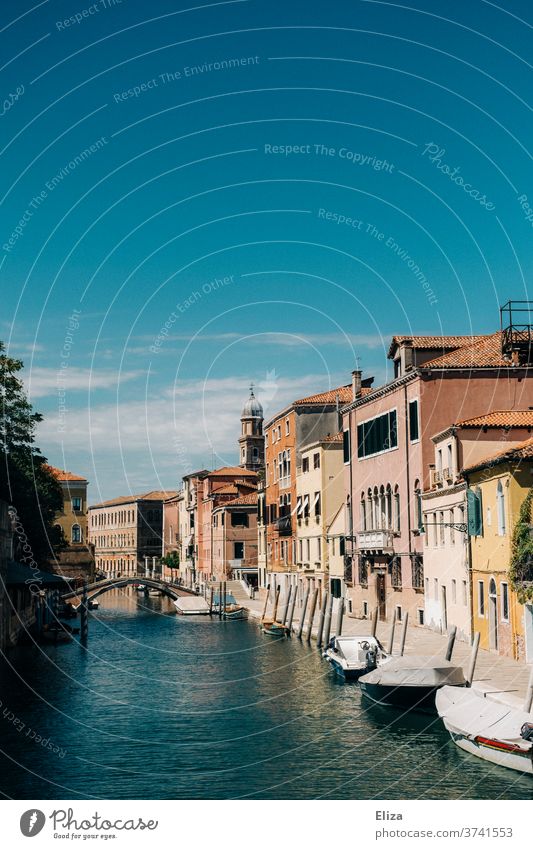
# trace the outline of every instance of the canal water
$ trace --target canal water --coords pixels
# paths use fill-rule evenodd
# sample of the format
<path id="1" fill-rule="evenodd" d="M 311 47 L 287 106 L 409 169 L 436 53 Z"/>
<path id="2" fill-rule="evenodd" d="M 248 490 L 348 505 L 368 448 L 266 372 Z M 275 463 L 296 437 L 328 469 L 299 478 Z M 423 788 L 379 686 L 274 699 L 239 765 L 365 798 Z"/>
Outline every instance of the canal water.
<path id="1" fill-rule="evenodd" d="M 87 651 L 77 643 L 57 646 L 23 646 L 8 652 L 0 665 L 0 792 L 7 798 L 277 799 L 532 798 L 532 778 L 486 764 L 457 750 L 436 718 L 402 714 L 365 704 L 357 685 L 340 683 L 314 646 L 263 635 L 255 622 L 223 622 L 177 616 L 168 599 L 137 597 L 133 591 L 116 590 L 100 597 L 101 609 L 91 615 Z"/>

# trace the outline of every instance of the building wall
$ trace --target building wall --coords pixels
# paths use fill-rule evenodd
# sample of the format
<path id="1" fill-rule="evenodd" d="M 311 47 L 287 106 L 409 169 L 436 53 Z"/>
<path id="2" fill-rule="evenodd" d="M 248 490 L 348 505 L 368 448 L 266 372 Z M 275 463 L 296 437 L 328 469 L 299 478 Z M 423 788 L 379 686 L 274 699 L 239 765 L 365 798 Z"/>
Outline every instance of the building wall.
<path id="1" fill-rule="evenodd" d="M 317 443 L 301 450 L 301 462 L 296 479 L 297 504 L 302 504 L 302 509 L 296 513 L 297 531 L 297 562 L 300 599 L 308 586 L 311 590 L 318 588 L 320 593 L 329 587 L 329 561 L 328 528 L 344 500 L 343 467 L 342 445 L 338 443 Z M 316 492 L 320 493 L 320 514 L 316 517 L 314 503 Z M 307 520 L 303 515 L 303 506 L 307 498 L 309 505 L 309 516 Z M 308 461 L 309 471 L 303 471 L 304 461 Z M 315 468 L 315 456 L 317 456 L 319 465 Z"/>
<path id="2" fill-rule="evenodd" d="M 423 539 L 417 535 L 415 484 L 419 480 L 421 489 L 428 489 L 430 465 L 434 465 L 434 446 L 430 436 L 448 429 L 453 422 L 483 414 L 489 409 L 527 409 L 531 391 L 523 372 L 516 373 L 509 369 L 503 374 L 460 371 L 415 374 L 405 385 L 392 384 L 385 394 L 371 399 L 344 415 L 344 426 L 351 433 L 352 465 L 345 477 L 347 492 L 352 498 L 355 535 L 359 527 L 358 511 L 361 492 L 388 482 L 399 487 L 401 510 L 400 532 L 394 536 L 393 550 L 401 556 L 402 587 L 400 591 L 393 588 L 387 569 L 387 556 L 380 556 L 376 562 L 378 567 L 369 573 L 367 588 L 357 582 L 357 560 L 353 562 L 354 585 L 350 592 L 354 614 L 359 616 L 372 611 L 378 601 L 378 573 L 385 573 L 386 619 L 398 605 L 403 610 L 409 610 L 411 622 L 420 622 L 420 612 L 425 606 L 422 590 L 413 588 L 410 554 L 423 555 Z M 362 461 L 357 460 L 357 424 L 393 408 L 398 410 L 398 448 Z M 415 443 L 406 441 L 406 412 L 409 401 L 419 398 L 419 440 Z"/>
<path id="3" fill-rule="evenodd" d="M 87 481 L 60 481 L 63 495 L 63 508 L 61 512 L 56 515 L 55 521 L 62 529 L 65 540 L 70 544 L 76 542 L 73 532 L 73 526 L 79 526 L 81 534 L 80 542 L 85 544 L 88 540 L 88 528 Z M 74 499 L 80 498 L 81 503 L 79 511 L 74 509 Z"/>
<path id="4" fill-rule="evenodd" d="M 473 611 L 474 631 L 480 631 L 480 647 L 519 660 L 526 660 L 525 606 L 518 603 L 516 595 L 509 585 L 508 571 L 511 555 L 513 529 L 523 501 L 532 482 L 531 470 L 532 465 L 529 460 L 520 469 L 504 464 L 484 469 L 469 475 L 469 487 L 481 490 L 483 522 L 482 534 L 471 538 Z M 505 515 L 505 532 L 501 534 L 498 520 L 497 497 L 498 481 L 503 486 Z M 502 600 L 504 583 L 508 584 L 509 602 L 509 615 L 506 621 L 503 616 Z M 496 587 L 495 605 L 490 596 L 491 579 Z M 480 582 L 483 586 L 484 610 L 480 604 Z M 497 646 L 494 636 L 496 622 Z"/>
<path id="5" fill-rule="evenodd" d="M 104 573 L 108 577 L 140 573 L 144 572 L 147 557 L 149 571 L 159 564 L 162 548 L 162 499 L 113 504 L 89 509 L 89 538 L 95 547 L 95 559 L 96 571 Z"/>
<path id="6" fill-rule="evenodd" d="M 279 503 L 280 495 L 289 495 L 291 503 L 290 512 L 294 509 L 296 502 L 296 418 L 294 410 L 289 410 L 268 424 L 265 430 L 265 495 L 266 517 L 267 567 L 269 572 L 287 571 L 294 566 L 293 547 L 295 539 L 295 519 L 291 518 L 291 532 L 287 534 L 280 534 L 275 523 L 271 519 L 273 505 L 279 517 Z M 279 481 L 278 468 L 278 455 L 286 451 L 291 451 L 291 473 L 288 480 Z M 281 542 L 286 543 L 287 557 L 282 557 Z"/>
<path id="7" fill-rule="evenodd" d="M 422 505 L 425 531 L 424 544 L 425 615 L 425 625 L 431 629 L 445 634 L 454 625 L 457 629 L 457 639 L 471 643 L 471 614 L 470 581 L 467 534 L 453 527 L 440 527 L 441 517 L 446 524 L 466 522 L 466 485 L 462 484 L 424 494 Z"/>

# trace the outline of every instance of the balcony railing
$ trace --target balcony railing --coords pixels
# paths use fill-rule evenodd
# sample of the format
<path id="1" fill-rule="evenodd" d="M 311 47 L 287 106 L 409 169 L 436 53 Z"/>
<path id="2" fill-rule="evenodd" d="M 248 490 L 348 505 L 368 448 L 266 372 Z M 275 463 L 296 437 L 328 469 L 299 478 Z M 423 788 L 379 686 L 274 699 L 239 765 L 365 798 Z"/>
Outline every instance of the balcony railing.
<path id="1" fill-rule="evenodd" d="M 280 535 L 290 535 L 292 532 L 292 524 L 290 515 L 285 515 L 287 516 L 282 516 L 277 519 L 274 524 Z"/>
<path id="2" fill-rule="evenodd" d="M 357 534 L 357 548 L 361 551 L 376 551 L 393 552 L 393 545 L 394 535 L 392 531 L 388 529 L 381 529 L 383 530 L 362 531 Z"/>

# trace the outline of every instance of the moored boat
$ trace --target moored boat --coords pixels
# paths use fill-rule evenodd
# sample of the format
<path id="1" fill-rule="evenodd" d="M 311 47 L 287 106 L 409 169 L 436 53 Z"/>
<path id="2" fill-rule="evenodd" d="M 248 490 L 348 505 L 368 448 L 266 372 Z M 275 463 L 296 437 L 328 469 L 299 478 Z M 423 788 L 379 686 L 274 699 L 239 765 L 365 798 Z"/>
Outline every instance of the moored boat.
<path id="1" fill-rule="evenodd" d="M 463 750 L 488 762 L 533 775 L 533 714 L 495 701 L 470 688 L 463 690 L 445 686 L 436 695 L 436 706 L 438 713 L 455 744 Z"/>
<path id="2" fill-rule="evenodd" d="M 210 611 L 209 606 L 205 599 L 200 596 L 183 596 L 173 601 L 179 615 L 209 615 Z"/>
<path id="3" fill-rule="evenodd" d="M 435 711 L 435 694 L 437 690 L 447 685 L 451 687 L 465 687 L 467 683 L 462 668 L 447 661 L 433 657 L 413 656 L 402 656 L 388 660 L 372 671 L 362 676 L 359 680 L 362 692 L 373 701 L 378 704 L 397 707 L 407 710 Z"/>
<path id="4" fill-rule="evenodd" d="M 372 636 L 336 636 L 331 639 L 322 656 L 330 662 L 335 672 L 347 680 L 355 680 L 376 668 L 377 664 L 384 661 L 387 656 L 378 640 Z"/>
<path id="5" fill-rule="evenodd" d="M 41 633 L 41 638 L 47 642 L 56 644 L 70 641 L 77 630 L 74 629 L 66 623 L 57 621 L 44 626 Z"/>
<path id="6" fill-rule="evenodd" d="M 263 633 L 272 636 L 289 636 L 290 634 L 288 627 L 282 623 L 278 622 L 274 620 L 269 620 L 263 619 L 261 625 Z"/>
<path id="7" fill-rule="evenodd" d="M 88 609 L 92 610 L 96 610 L 99 609 L 99 602 L 96 600 L 89 600 L 88 605 Z"/>
<path id="8" fill-rule="evenodd" d="M 226 619 L 247 619 L 248 612 L 246 608 L 238 604 L 234 596 L 230 594 L 226 594 L 221 604 L 218 594 L 214 597 L 213 606 L 213 613 L 219 614 L 222 605 L 222 616 Z"/>

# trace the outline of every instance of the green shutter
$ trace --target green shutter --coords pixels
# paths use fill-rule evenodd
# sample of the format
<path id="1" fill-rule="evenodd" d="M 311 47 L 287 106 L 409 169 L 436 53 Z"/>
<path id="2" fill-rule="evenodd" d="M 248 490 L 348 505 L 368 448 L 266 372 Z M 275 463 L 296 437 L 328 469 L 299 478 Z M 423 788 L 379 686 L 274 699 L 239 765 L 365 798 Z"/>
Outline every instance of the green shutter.
<path id="1" fill-rule="evenodd" d="M 470 536 L 477 536 L 481 535 L 482 529 L 481 506 L 481 496 L 479 495 L 471 489 L 467 489 L 467 512 L 468 534 Z"/>

